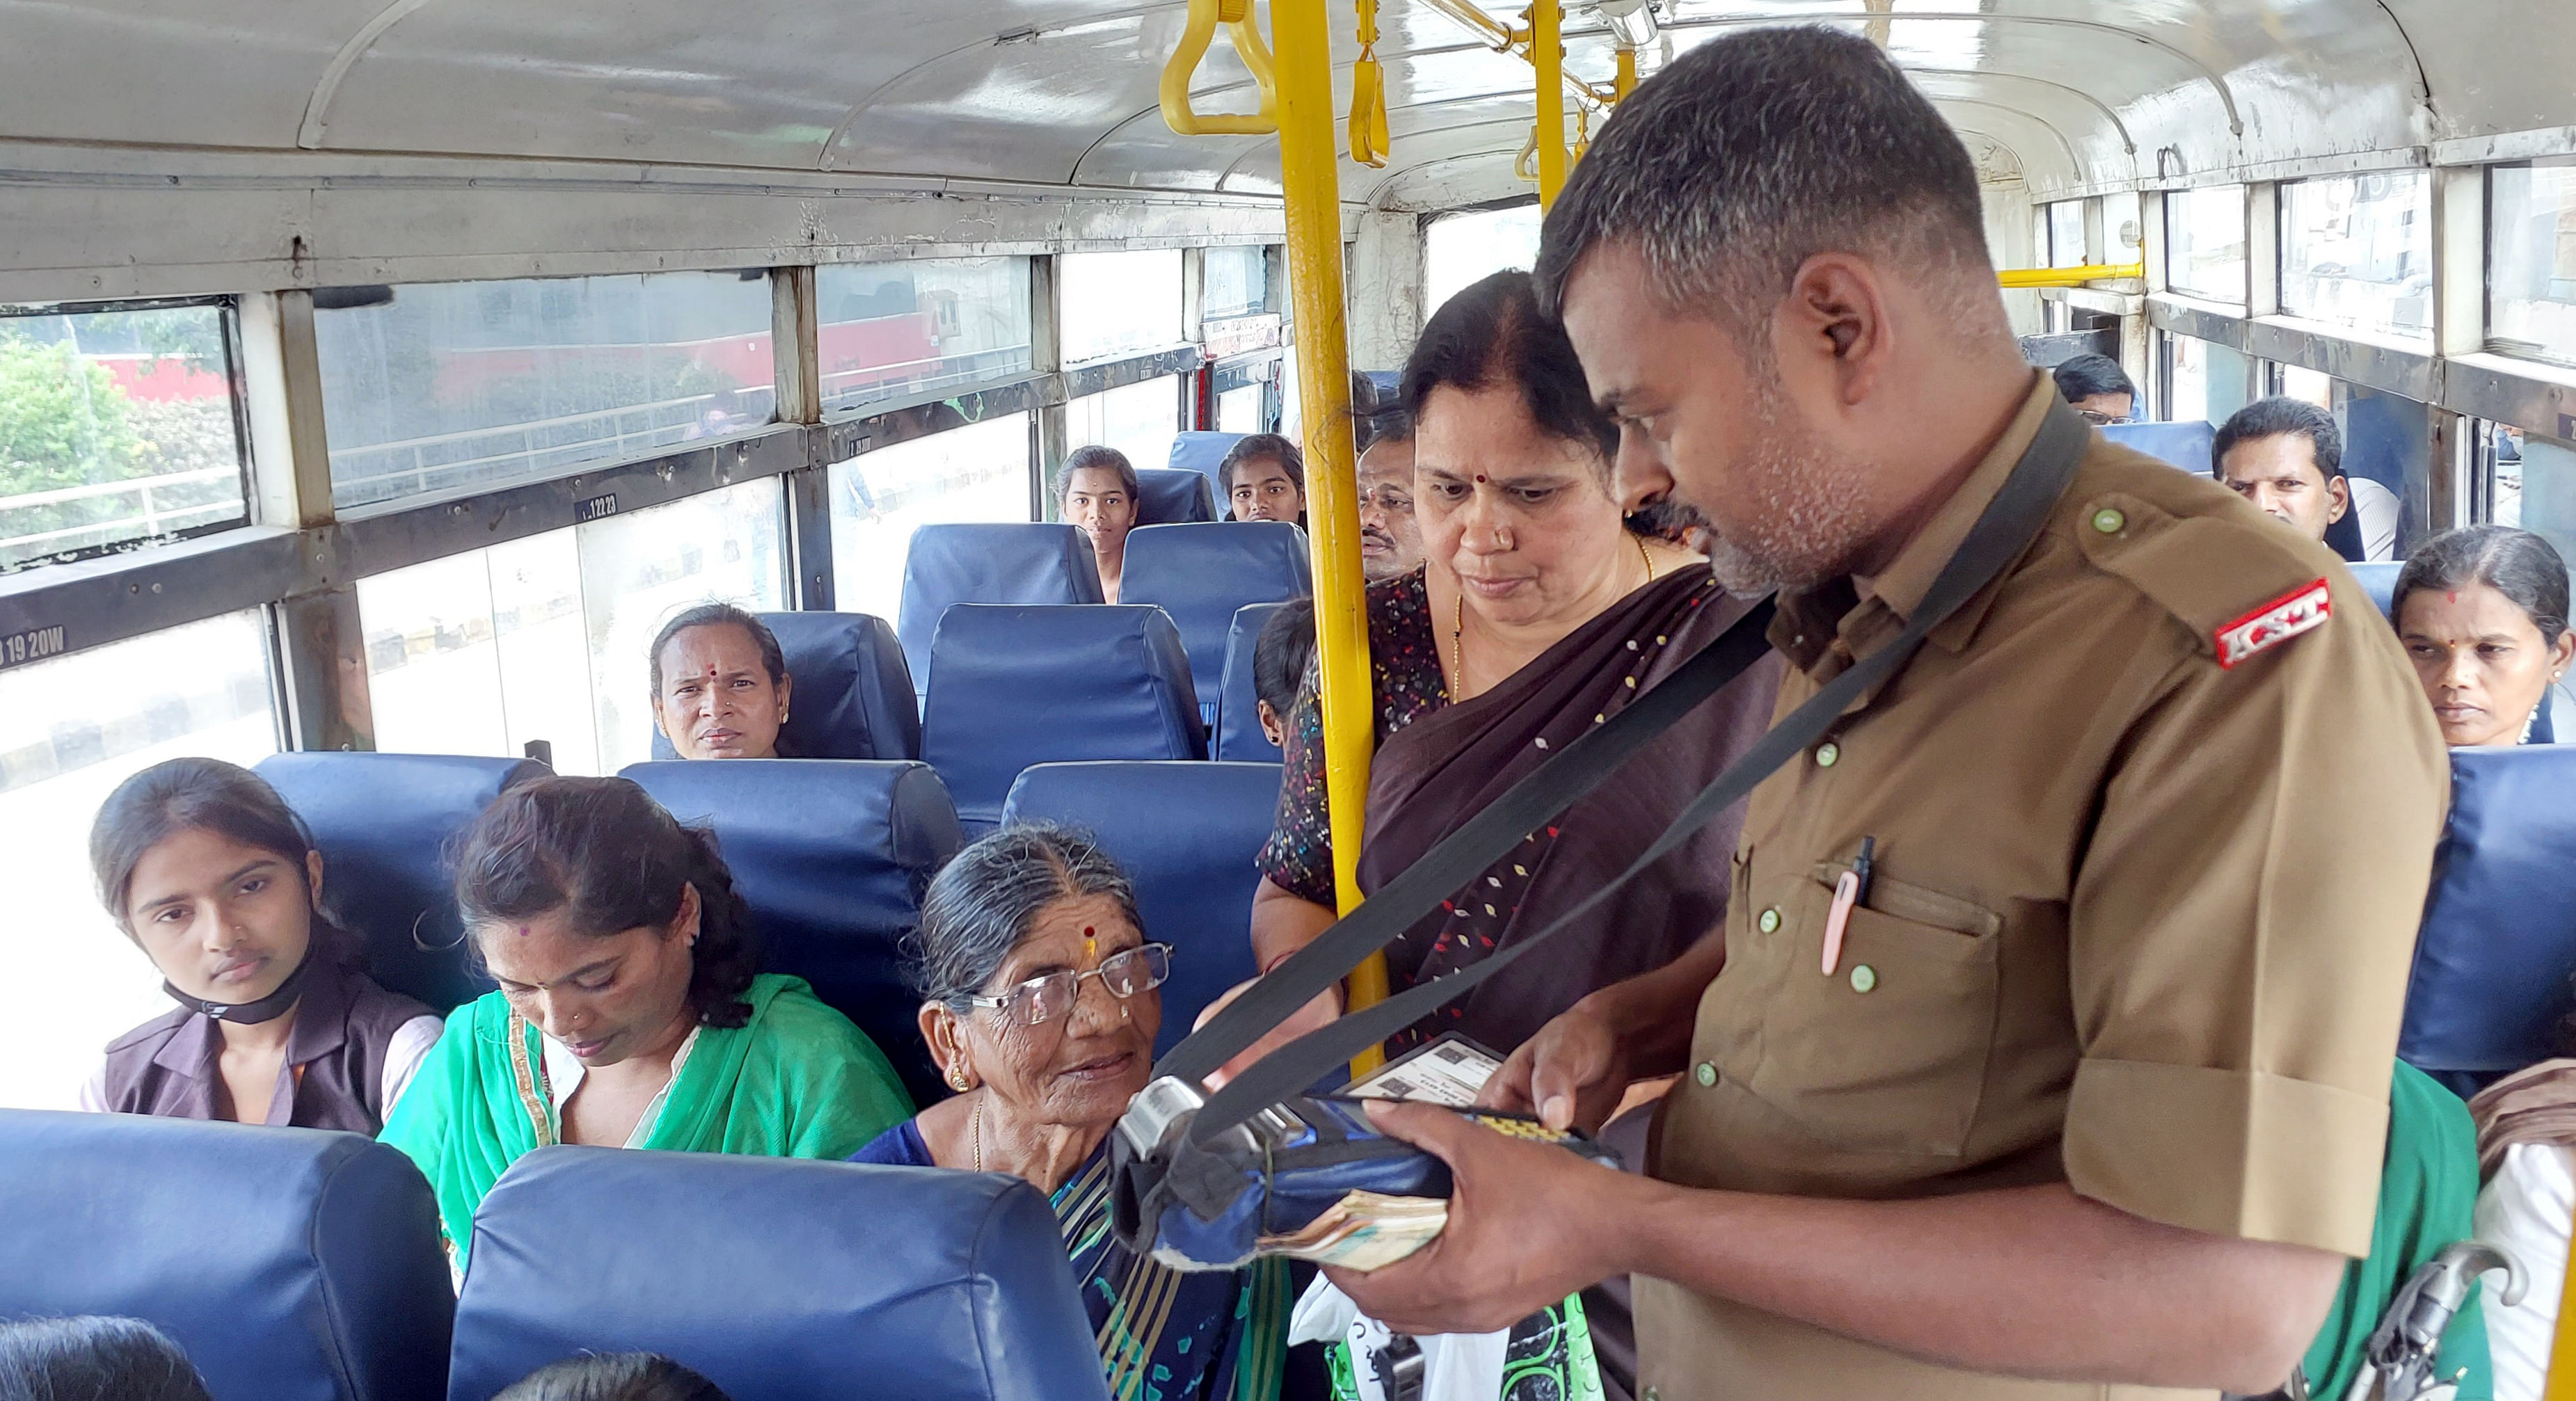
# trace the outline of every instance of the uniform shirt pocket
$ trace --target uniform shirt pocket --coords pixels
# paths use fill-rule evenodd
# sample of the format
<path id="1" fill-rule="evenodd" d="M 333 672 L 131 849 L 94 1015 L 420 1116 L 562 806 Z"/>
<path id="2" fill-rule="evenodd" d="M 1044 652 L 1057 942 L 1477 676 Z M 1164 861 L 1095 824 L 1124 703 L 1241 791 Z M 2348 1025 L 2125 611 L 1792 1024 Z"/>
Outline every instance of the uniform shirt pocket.
<path id="1" fill-rule="evenodd" d="M 1820 961 L 1833 884 L 1846 867 L 1820 863 L 1791 907 L 1798 925 L 1793 938 L 1783 940 L 1789 963 L 1764 1011 L 1760 1060 L 1749 1089 L 1824 1140 L 1852 1151 L 1938 1157 L 1962 1155 L 1975 1119 L 1996 1027 L 2002 917 L 1969 901 L 1880 874 L 1873 879 L 1867 902 L 1851 911 L 1835 971 L 1824 974 Z"/>

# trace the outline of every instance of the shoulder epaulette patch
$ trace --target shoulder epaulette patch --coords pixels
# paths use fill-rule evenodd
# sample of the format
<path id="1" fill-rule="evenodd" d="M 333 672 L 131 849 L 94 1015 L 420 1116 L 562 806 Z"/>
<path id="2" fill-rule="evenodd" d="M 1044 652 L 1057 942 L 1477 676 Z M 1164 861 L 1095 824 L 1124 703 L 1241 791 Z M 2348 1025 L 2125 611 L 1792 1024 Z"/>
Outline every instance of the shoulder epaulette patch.
<path id="1" fill-rule="evenodd" d="M 2227 669 L 2264 650 L 2323 625 L 2332 612 L 2328 582 L 2321 578 L 2267 603 L 2215 631 L 2216 657 L 2221 669 Z"/>

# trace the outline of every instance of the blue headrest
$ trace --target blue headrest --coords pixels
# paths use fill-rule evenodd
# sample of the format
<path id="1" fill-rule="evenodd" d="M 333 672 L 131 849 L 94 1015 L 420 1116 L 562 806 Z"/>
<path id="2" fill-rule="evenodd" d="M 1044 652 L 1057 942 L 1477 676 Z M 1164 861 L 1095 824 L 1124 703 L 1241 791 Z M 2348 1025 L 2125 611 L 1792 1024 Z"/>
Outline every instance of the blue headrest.
<path id="1" fill-rule="evenodd" d="M 1274 763 L 1087 762 L 1041 764 L 1028 769 L 1011 789 L 1004 819 L 1049 819 L 1089 829 L 1134 882 L 1147 935 L 1176 947 L 1171 977 L 1162 990 L 1163 1018 L 1156 1048 L 1158 1057 L 1186 1035 L 1199 1011 L 1227 989 L 1258 974 L 1248 934 L 1251 903 L 1260 875 L 1254 860 L 1273 830 L 1282 769 Z"/>
<path id="2" fill-rule="evenodd" d="M 2530 745 L 2513 748 L 2452 750 L 2452 804 L 2416 949 L 2399 1049 L 2401 1058 L 2429 1072 L 2508 1072 L 2558 1053 L 2561 1023 L 2571 1009 L 2570 974 L 2576 971 L 2576 746 Z"/>
<path id="3" fill-rule="evenodd" d="M 1179 433 L 1174 439 L 1167 465 L 1171 468 L 1197 472 L 1209 479 L 1216 501 L 1222 503 L 1224 499 L 1223 483 L 1217 480 L 1222 460 L 1235 444 L 1250 434 L 1200 430 L 1190 430 Z"/>
<path id="4" fill-rule="evenodd" d="M 1259 721 L 1255 677 L 1255 651 L 1259 635 L 1271 616 L 1286 604 L 1257 603 L 1238 608 L 1230 624 L 1221 690 L 1222 699 L 1214 755 L 1218 760 L 1278 763 L 1284 758 L 1279 748 L 1270 742 Z"/>
<path id="5" fill-rule="evenodd" d="M 124 1115 L 0 1110 L 0 1318 L 94 1314 L 139 1317 L 161 1327 L 187 1352 L 219 1401 L 434 1401 L 442 1395 L 453 1304 L 435 1200 L 419 1169 L 402 1152 L 350 1133 Z"/>
<path id="6" fill-rule="evenodd" d="M 787 722 L 781 727 L 780 744 L 800 757 L 819 759 L 917 759 L 919 736 L 918 700 L 901 646 L 885 620 L 865 613 L 819 612 L 763 612 L 757 615 L 778 640 L 793 686 Z M 651 755 L 656 760 L 673 759 L 676 753 L 657 729 L 652 738 Z"/>
<path id="7" fill-rule="evenodd" d="M 1402 369 L 1388 370 L 1373 370 L 1364 372 L 1376 391 L 1378 405 L 1385 406 L 1394 403 L 1401 392 Z"/>
<path id="8" fill-rule="evenodd" d="M 736 1401 L 814 1401 L 829 1397 L 883 1397 L 917 1401 L 1106 1401 L 1103 1370 L 1051 1206 L 1028 1182 L 1000 1175 L 795 1159 L 556 1146 L 539 1149 L 510 1166 L 477 1211 L 455 1333 L 449 1401 L 483 1401 L 537 1367 L 582 1352 L 659 1352 L 703 1373 Z"/>
<path id="9" fill-rule="evenodd" d="M 383 985 L 444 1010 L 471 1000 L 494 985 L 471 971 L 445 853 L 450 844 L 507 786 L 551 773 L 534 760 L 441 755 L 295 751 L 261 760 L 255 769 L 304 820 L 325 860 L 325 899 L 368 945 L 373 976 Z"/>
<path id="10" fill-rule="evenodd" d="M 946 783 L 970 837 L 996 824 L 1013 780 L 1032 763 L 1090 759 L 1203 759 L 1207 753 L 1186 653 L 1168 615 L 1152 606 L 1020 607 L 966 605 L 952 609 L 940 625 L 934 647 L 938 661 L 924 713 L 924 756 Z"/>
<path id="11" fill-rule="evenodd" d="M 1284 601 L 1311 593 L 1306 541 L 1299 528 L 1281 521 L 1143 527 L 1129 534 L 1121 583 L 1121 602 L 1158 605 L 1172 616 L 1188 656 L 1204 724 L 1217 724 L 1228 640 L 1236 610 L 1249 603 Z"/>
<path id="12" fill-rule="evenodd" d="M 1139 491 L 1137 525 L 1157 525 L 1217 521 L 1214 487 L 1209 477 L 1197 472 L 1164 468 L 1137 468 Z"/>
<path id="13" fill-rule="evenodd" d="M 895 1066 L 918 1104 L 945 1096 L 917 1028 L 918 1001 L 904 984 L 901 942 L 917 925 L 919 898 L 931 874 L 963 845 L 956 813 L 936 773 L 915 761 L 740 760 L 642 763 L 622 771 L 682 822 L 707 824 L 751 911 L 766 970 L 803 977 L 822 1000 L 853 1019 Z"/>
<path id="14" fill-rule="evenodd" d="M 916 692 L 927 693 L 933 639 L 944 611 L 955 604 L 1095 604 L 1103 601 L 1094 550 L 1078 528 L 1061 523 L 1003 523 L 999 524 L 930 524 L 917 527 L 909 545 L 897 628 Z"/>
<path id="15" fill-rule="evenodd" d="M 2214 429 L 2206 420 L 2187 420 L 2178 422 L 2136 422 L 2103 426 L 2100 430 L 2109 441 L 2128 447 L 2204 477 L 2211 473 Z"/>
<path id="16" fill-rule="evenodd" d="M 2349 563 L 2347 567 L 2355 578 L 2363 587 L 2381 613 L 2393 622 L 2393 595 L 2398 576 L 2404 567 L 2402 561 Z"/>

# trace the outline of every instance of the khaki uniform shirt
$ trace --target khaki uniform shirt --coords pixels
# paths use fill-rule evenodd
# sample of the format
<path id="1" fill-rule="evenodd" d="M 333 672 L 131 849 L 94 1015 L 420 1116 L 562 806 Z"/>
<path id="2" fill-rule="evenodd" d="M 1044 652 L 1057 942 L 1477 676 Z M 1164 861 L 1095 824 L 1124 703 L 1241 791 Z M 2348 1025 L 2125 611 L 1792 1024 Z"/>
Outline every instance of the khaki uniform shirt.
<path id="1" fill-rule="evenodd" d="M 2393 631 L 2336 558 L 2207 480 L 2095 436 L 2049 522 L 2016 564 L 1937 628 L 1909 664 L 1755 792 L 1733 865 L 1725 966 L 1699 1003 L 1691 1066 L 1664 1103 L 1652 1171 L 1687 1186 L 1837 1198 L 1904 1198 L 2055 1182 L 2134 1215 L 2206 1233 L 2368 1254 L 2404 985 L 2447 797 L 2447 759 L 2428 707 Z M 2092 1398 L 2176 1393 L 1974 1376 L 1640 1277 L 1637 1310 L 1645 1397 L 1685 1398 Z M 1893 636 L 2034 437 L 2055 393 L 2044 376 L 1993 451 L 1863 599 L 1848 579 L 1784 598 L 1771 636 L 1790 661 L 1778 715 Z M 1828 976 L 1821 959 L 1832 886 L 1873 836 L 1875 878 Z M 2323 580 L 2331 613 L 2305 632 L 2315 588 Z"/>

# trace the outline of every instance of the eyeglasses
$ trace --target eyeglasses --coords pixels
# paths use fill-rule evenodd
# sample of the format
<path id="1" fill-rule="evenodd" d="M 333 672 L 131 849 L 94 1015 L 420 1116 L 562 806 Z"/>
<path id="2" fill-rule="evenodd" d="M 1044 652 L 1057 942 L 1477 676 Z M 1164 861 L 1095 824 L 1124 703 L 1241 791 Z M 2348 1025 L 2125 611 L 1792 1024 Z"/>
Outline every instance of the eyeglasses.
<path id="1" fill-rule="evenodd" d="M 2111 426 L 2125 424 L 2132 420 L 2129 415 L 2115 415 L 2096 410 L 2080 409 L 2076 411 L 2088 422 L 2097 426 Z"/>
<path id="2" fill-rule="evenodd" d="M 1149 942 L 1105 959 L 1089 973 L 1062 970 L 1020 983 L 999 996 L 965 998 L 971 1006 L 1001 1010 L 1007 1018 L 1023 1026 L 1037 1026 L 1070 1014 L 1077 1001 L 1082 980 L 1096 976 L 1112 995 L 1123 1000 L 1164 985 L 1168 978 L 1173 948 L 1168 944 Z"/>

